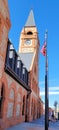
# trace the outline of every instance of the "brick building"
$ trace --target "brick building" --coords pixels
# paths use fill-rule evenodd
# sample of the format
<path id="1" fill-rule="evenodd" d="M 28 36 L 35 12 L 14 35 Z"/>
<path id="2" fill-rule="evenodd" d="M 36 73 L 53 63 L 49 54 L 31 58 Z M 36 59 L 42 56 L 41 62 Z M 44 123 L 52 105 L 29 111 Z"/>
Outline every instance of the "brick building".
<path id="1" fill-rule="evenodd" d="M 8 6 L 8 4 L 7 0 L 2 1 L 2 0 L 0 2 L 0 128 L 4 128 L 9 127 L 18 123 L 25 121 L 30 121 L 34 119 L 39 118 L 41 112 L 41 116 L 42 114 L 42 110 L 40 109 L 44 109 L 41 107 L 41 103 L 39 100 L 39 95 L 38 76 L 38 69 L 39 51 L 39 46 L 40 46 L 39 42 L 37 29 L 35 23 L 33 12 L 31 9 L 29 16 L 25 25 L 21 32 L 18 51 L 17 53 L 13 46 L 13 45 L 8 38 L 8 33 L 11 25 L 10 22 Z"/>

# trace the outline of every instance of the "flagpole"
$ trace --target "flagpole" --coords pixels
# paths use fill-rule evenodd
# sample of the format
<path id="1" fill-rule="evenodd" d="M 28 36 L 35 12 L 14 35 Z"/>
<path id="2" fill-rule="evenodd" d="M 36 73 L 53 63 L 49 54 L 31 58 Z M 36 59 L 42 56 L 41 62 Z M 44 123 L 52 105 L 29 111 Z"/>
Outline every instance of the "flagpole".
<path id="1" fill-rule="evenodd" d="M 49 114 L 48 109 L 48 61 L 47 48 L 47 39 L 48 31 L 46 30 L 45 38 L 46 44 L 46 55 L 45 68 L 45 130 L 48 130 L 48 124 L 49 126 L 48 119 Z"/>

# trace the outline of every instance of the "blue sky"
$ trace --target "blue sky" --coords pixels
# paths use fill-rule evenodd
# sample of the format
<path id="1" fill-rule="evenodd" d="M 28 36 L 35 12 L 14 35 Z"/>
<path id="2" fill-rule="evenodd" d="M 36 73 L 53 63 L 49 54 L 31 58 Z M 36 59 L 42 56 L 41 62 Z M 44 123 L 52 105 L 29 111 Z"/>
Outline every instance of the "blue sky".
<path id="1" fill-rule="evenodd" d="M 48 29 L 48 54 L 49 70 L 49 77 L 48 75 L 49 83 L 49 105 L 52 106 L 54 105 L 54 101 L 56 101 L 57 100 L 59 104 L 59 100 L 59 70 L 59 0 L 11 0 L 13 1 L 9 0 L 8 0 L 10 15 L 11 24 L 11 28 L 9 33 L 9 37 L 11 40 L 16 50 L 18 50 L 19 40 L 19 38 L 21 31 L 25 24 L 29 14 L 30 10 L 33 9 L 35 20 L 38 31 L 40 42 L 40 50 L 44 42 L 44 38 L 45 30 Z M 44 85 L 45 71 L 45 57 L 40 54 L 39 67 L 40 71 L 39 76 L 39 83 L 41 94 L 42 99 L 44 102 L 44 90 L 45 92 L 44 87 L 45 89 Z"/>

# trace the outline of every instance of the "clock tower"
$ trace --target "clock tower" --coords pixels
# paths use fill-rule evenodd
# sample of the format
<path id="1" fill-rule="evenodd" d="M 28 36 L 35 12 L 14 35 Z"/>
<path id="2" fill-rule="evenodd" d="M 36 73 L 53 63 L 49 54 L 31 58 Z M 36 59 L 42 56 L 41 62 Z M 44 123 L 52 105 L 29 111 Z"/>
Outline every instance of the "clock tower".
<path id="1" fill-rule="evenodd" d="M 30 53 L 31 51 L 31 53 L 35 52 L 37 47 L 38 47 L 39 42 L 38 41 L 38 34 L 37 29 L 35 23 L 34 17 L 33 10 L 31 10 L 28 17 L 27 21 L 23 29 L 22 30 L 20 37 L 19 48 L 19 53 Z"/>
<path id="2" fill-rule="evenodd" d="M 19 48 L 19 53 L 20 57 L 29 73 L 28 74 L 28 83 L 31 89 L 31 94 L 29 94 L 27 105 L 28 105 L 28 113 L 27 117 L 29 120 L 30 121 L 33 119 L 35 119 L 35 112 L 37 117 L 38 109 L 37 111 L 38 106 L 37 108 L 37 103 L 39 100 L 39 83 L 38 85 L 39 81 L 38 82 L 39 78 L 39 74 L 38 76 L 39 72 L 39 42 L 38 33 L 34 18 L 33 10 L 31 10 L 28 17 L 27 21 L 23 29 L 22 30 L 20 37 Z M 35 109 L 34 105 L 35 107 L 36 105 L 36 111 Z"/>

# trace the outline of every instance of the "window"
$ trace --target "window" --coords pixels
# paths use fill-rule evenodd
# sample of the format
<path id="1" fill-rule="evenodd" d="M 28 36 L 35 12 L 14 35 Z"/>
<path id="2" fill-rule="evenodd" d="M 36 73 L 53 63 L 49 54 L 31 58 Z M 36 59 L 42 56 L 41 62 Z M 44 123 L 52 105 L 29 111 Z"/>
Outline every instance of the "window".
<path id="1" fill-rule="evenodd" d="M 9 62 L 9 66 L 13 69 L 14 69 L 14 49 L 12 44 L 10 44 L 9 51 L 9 60 L 8 58 Z"/>
<path id="2" fill-rule="evenodd" d="M 30 31 L 26 33 L 28 34 L 26 35 L 30 35 L 34 34 Z"/>
<path id="3" fill-rule="evenodd" d="M 11 88 L 9 96 L 10 99 L 14 100 L 14 90 Z"/>
<path id="4" fill-rule="evenodd" d="M 20 78 L 23 79 L 23 72 L 22 74 L 23 70 L 23 64 L 21 60 L 21 65 L 20 74 Z"/>
<path id="5" fill-rule="evenodd" d="M 8 118 L 13 117 L 14 105 L 14 95 L 15 97 L 14 93 L 14 89 L 12 88 L 11 88 L 9 96 L 10 102 L 9 100 L 8 105 L 7 116 Z"/>
<path id="6" fill-rule="evenodd" d="M 19 77 L 21 76 L 21 61 L 19 55 L 17 58 L 17 62 L 16 69 L 17 67 L 17 72 L 16 72 Z"/>
<path id="7" fill-rule="evenodd" d="M 23 75 L 24 75 L 24 80 L 27 85 L 28 85 L 28 72 L 26 68 L 25 68 L 24 72 L 25 71 Z"/>
<path id="8" fill-rule="evenodd" d="M 13 116 L 13 106 L 14 106 L 13 102 L 9 102 L 8 105 L 7 117 L 9 118 Z"/>
<path id="9" fill-rule="evenodd" d="M 4 92 L 4 88 L 3 83 L 1 88 L 0 92 L 1 90 L 0 95 L 0 118 L 2 118 L 2 112 L 3 104 Z"/>
<path id="10" fill-rule="evenodd" d="M 9 56 L 10 59 L 13 58 L 13 51 L 14 49 L 12 44 L 10 44 Z"/>
<path id="11" fill-rule="evenodd" d="M 23 100 L 22 111 L 22 115 L 26 114 L 24 113 L 25 111 L 25 96 L 23 96 Z"/>
<path id="12" fill-rule="evenodd" d="M 14 70 L 17 74 L 17 54 L 18 53 L 14 52 Z"/>
<path id="13" fill-rule="evenodd" d="M 22 94 L 18 93 L 17 100 L 17 102 L 21 102 L 21 95 Z"/>
<path id="14" fill-rule="evenodd" d="M 20 104 L 17 104 L 16 109 L 16 116 L 19 116 L 20 114 Z"/>
<path id="15" fill-rule="evenodd" d="M 25 81 L 25 67 L 23 66 L 22 74 L 23 76 L 23 81 Z"/>
<path id="16" fill-rule="evenodd" d="M 13 50 L 9 50 L 9 58 L 12 59 L 13 57 Z"/>

